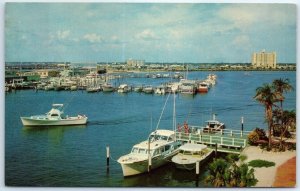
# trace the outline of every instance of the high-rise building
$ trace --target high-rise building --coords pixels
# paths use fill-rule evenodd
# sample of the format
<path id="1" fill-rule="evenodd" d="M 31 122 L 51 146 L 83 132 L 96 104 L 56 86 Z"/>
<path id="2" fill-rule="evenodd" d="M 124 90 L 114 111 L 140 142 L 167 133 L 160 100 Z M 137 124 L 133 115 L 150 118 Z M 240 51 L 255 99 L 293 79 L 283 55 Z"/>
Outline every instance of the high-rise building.
<path id="1" fill-rule="evenodd" d="M 129 59 L 126 61 L 127 65 L 127 66 L 134 67 L 140 67 L 144 65 L 145 63 L 145 61 L 143 60 L 139 60 Z"/>
<path id="2" fill-rule="evenodd" d="M 257 68 L 276 68 L 277 61 L 276 60 L 276 52 L 271 52 L 269 53 L 264 50 L 261 50 L 263 51 L 257 53 L 253 53 L 252 58 L 252 67 Z"/>

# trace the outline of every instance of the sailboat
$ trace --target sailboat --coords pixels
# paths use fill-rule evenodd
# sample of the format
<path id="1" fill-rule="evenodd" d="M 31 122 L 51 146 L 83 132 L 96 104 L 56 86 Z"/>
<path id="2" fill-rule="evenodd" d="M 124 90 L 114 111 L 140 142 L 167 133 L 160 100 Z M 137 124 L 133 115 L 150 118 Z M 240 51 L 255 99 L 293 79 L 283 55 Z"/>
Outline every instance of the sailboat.
<path id="1" fill-rule="evenodd" d="M 121 164 L 122 169 L 124 177 L 129 176 L 137 175 L 151 170 L 149 169 L 154 169 L 159 167 L 169 162 L 173 156 L 179 152 L 178 148 L 181 146 L 181 142 L 176 141 L 175 130 L 174 132 L 176 122 L 175 119 L 175 93 L 174 95 L 173 130 L 160 129 L 160 130 L 157 129 L 162 115 L 163 111 L 162 112 L 155 131 L 150 133 L 148 139 L 137 144 L 133 146 L 130 153 L 120 157 L 117 161 Z"/>

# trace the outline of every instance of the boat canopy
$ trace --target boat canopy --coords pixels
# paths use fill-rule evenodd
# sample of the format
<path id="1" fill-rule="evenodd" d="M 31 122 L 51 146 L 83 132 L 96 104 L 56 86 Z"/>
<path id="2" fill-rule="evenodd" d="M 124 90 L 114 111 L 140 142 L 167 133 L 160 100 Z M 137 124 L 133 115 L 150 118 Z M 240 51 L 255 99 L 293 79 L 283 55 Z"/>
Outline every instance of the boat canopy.
<path id="1" fill-rule="evenodd" d="M 63 107 L 63 104 L 52 104 L 52 107 Z"/>
<path id="2" fill-rule="evenodd" d="M 209 120 L 207 121 L 206 122 L 206 123 L 211 124 L 222 124 L 218 121 L 214 120 Z"/>
<path id="3" fill-rule="evenodd" d="M 202 144 L 195 144 L 187 143 L 183 145 L 178 149 L 186 151 L 195 152 L 200 151 L 206 148 L 207 148 L 207 146 Z"/>
<path id="4" fill-rule="evenodd" d="M 174 135 L 174 131 L 168 130 L 157 130 L 153 132 L 152 131 L 151 135 L 157 135 L 170 137 L 170 136 Z"/>

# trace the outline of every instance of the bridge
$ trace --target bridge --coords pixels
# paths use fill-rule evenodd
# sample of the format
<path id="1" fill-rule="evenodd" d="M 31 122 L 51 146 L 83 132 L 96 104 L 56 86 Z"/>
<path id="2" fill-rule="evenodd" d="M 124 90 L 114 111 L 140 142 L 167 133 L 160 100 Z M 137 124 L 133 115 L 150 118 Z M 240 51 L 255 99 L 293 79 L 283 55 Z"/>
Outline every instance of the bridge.
<path id="1" fill-rule="evenodd" d="M 221 129 L 220 131 L 216 131 L 210 132 L 204 131 L 204 127 L 196 126 L 189 126 L 190 130 L 189 133 L 181 132 L 176 131 L 176 139 L 180 141 L 186 142 L 190 142 L 200 144 L 204 144 L 215 149 L 219 152 L 234 153 L 238 154 L 247 146 L 248 134 L 252 131 L 245 131 L 229 129 Z"/>

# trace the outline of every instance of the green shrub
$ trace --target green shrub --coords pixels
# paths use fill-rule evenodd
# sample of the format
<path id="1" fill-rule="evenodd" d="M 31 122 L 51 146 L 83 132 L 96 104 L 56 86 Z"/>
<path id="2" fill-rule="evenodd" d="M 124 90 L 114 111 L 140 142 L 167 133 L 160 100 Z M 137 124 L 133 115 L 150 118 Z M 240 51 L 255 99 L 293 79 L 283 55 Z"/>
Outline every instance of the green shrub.
<path id="1" fill-rule="evenodd" d="M 259 136 L 257 132 L 253 131 L 249 133 L 248 138 L 248 143 L 251 145 L 256 145 L 256 143 L 259 139 Z"/>
<path id="2" fill-rule="evenodd" d="M 253 160 L 248 163 L 249 166 L 260 168 L 263 167 L 268 167 L 275 166 L 275 163 L 273 162 L 268 161 L 264 160 L 257 159 L 259 160 Z"/>

